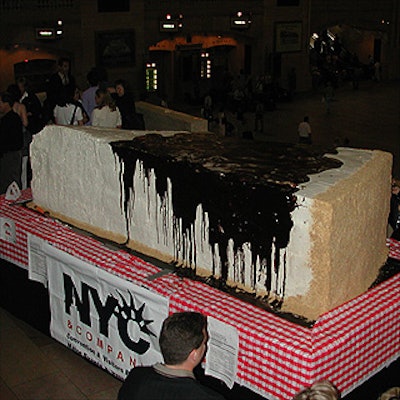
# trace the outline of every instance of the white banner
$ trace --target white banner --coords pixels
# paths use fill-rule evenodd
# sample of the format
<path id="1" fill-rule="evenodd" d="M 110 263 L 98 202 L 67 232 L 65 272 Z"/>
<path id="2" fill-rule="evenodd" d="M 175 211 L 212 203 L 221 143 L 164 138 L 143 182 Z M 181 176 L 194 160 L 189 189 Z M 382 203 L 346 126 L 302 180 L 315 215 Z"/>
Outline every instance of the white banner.
<path id="1" fill-rule="evenodd" d="M 44 248 L 47 260 L 51 315 L 50 331 L 54 338 L 81 355 L 90 360 L 120 379 L 124 379 L 134 366 L 149 365 L 162 361 L 158 340 L 163 320 L 168 316 L 168 299 L 111 274 L 46 244 Z"/>

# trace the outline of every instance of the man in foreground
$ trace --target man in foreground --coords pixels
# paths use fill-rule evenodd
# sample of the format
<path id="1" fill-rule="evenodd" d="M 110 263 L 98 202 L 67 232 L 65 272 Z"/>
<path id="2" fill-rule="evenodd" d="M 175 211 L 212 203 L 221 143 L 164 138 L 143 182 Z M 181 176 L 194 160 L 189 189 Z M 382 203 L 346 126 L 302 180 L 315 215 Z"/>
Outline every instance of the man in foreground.
<path id="1" fill-rule="evenodd" d="M 200 384 L 194 377 L 193 370 L 202 360 L 206 351 L 207 334 L 206 327 L 206 316 L 196 312 L 184 312 L 171 315 L 164 321 L 161 331 L 159 341 L 165 364 L 158 363 L 151 367 L 141 367 L 133 368 L 119 391 L 118 400 L 224 400 L 221 395 Z"/>

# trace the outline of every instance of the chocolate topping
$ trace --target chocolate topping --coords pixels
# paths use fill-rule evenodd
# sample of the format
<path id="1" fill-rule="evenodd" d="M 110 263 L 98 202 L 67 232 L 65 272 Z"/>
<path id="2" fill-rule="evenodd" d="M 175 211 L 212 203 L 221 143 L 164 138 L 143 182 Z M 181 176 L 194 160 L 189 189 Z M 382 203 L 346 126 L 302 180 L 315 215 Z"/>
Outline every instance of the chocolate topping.
<path id="1" fill-rule="evenodd" d="M 124 165 L 125 200 L 129 196 L 136 160 L 141 160 L 146 171 L 155 169 L 157 193 L 163 198 L 167 188 L 167 177 L 172 181 L 174 215 L 182 220 L 184 229 L 194 223 L 197 204 L 202 204 L 203 210 L 209 214 L 209 239 L 211 245 L 219 244 L 222 272 L 222 281 L 226 281 L 228 275 L 226 251 L 229 239 L 233 239 L 237 250 L 245 243 L 251 243 L 252 253 L 267 263 L 266 291 L 271 291 L 271 271 L 280 269 L 280 251 L 286 247 L 289 241 L 292 222 L 290 214 L 296 206 L 296 186 L 309 180 L 308 175 L 332 168 L 339 168 L 342 163 L 337 160 L 323 156 L 330 150 L 309 146 L 241 140 L 236 138 L 227 138 L 211 133 L 187 134 L 183 133 L 168 137 L 156 134 L 149 134 L 136 138 L 131 141 L 112 142 L 112 148 Z M 197 265 L 192 254 L 186 254 L 192 265 Z M 274 243 L 275 253 L 271 255 Z"/>

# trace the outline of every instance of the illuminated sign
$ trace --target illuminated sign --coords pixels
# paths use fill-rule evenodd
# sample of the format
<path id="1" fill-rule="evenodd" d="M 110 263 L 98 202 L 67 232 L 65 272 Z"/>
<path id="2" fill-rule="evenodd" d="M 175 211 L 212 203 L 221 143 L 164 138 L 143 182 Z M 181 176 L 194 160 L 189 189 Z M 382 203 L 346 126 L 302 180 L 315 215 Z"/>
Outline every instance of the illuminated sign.
<path id="1" fill-rule="evenodd" d="M 178 32 L 178 30 L 179 30 L 177 21 L 174 21 L 168 20 L 166 21 L 160 21 L 160 31 L 165 32 L 169 31 L 170 32 Z"/>
<path id="2" fill-rule="evenodd" d="M 160 20 L 159 28 L 160 32 L 177 32 L 182 29 L 183 25 L 183 16 L 184 15 L 180 14 L 179 15 L 174 17 L 170 14 L 167 14 L 164 19 Z"/>
<path id="3" fill-rule="evenodd" d="M 201 60 L 200 77 L 203 79 L 210 79 L 211 77 L 211 61 L 209 58 L 209 53 L 207 52 L 202 52 L 201 55 Z"/>
<path id="4" fill-rule="evenodd" d="M 36 28 L 35 31 L 35 35 L 36 39 L 45 40 L 51 40 L 58 39 L 62 37 L 64 32 L 61 26 L 60 26 L 56 28 Z"/>
<path id="5" fill-rule="evenodd" d="M 36 28 L 36 38 L 39 39 L 54 39 L 56 35 L 56 33 L 54 28 Z"/>
<path id="6" fill-rule="evenodd" d="M 146 65 L 146 69 L 145 74 L 146 74 L 145 78 L 146 82 L 145 83 L 147 92 L 153 92 L 157 91 L 158 87 L 158 72 L 157 68 L 156 63 L 147 63 Z"/>
<path id="7" fill-rule="evenodd" d="M 251 17 L 249 13 L 245 14 L 243 12 L 239 11 L 240 12 L 237 12 L 235 16 L 231 17 L 231 28 L 234 29 L 249 29 L 252 22 Z"/>

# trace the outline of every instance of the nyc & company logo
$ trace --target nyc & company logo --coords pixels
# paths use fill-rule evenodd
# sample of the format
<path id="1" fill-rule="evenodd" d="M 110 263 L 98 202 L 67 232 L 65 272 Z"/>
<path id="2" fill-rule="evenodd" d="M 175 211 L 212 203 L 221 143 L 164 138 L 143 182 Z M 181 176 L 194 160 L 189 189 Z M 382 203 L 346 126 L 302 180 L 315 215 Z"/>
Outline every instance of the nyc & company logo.
<path id="1" fill-rule="evenodd" d="M 108 338 L 109 332 L 110 321 L 112 317 L 116 317 L 118 332 L 121 340 L 126 346 L 130 350 L 140 355 L 146 354 L 150 347 L 150 341 L 145 340 L 142 336 L 149 337 L 151 336 L 156 337 L 149 327 L 154 321 L 144 319 L 145 303 L 138 307 L 135 304 L 134 296 L 129 292 L 129 303 L 119 292 L 120 300 L 109 294 L 103 302 L 98 293 L 97 289 L 81 281 L 80 293 L 69 275 L 63 273 L 63 278 L 65 298 L 65 312 L 71 316 L 71 307 L 75 306 L 81 322 L 88 327 L 92 327 L 93 322 L 91 316 L 91 299 L 93 303 L 98 316 L 98 332 Z"/>

